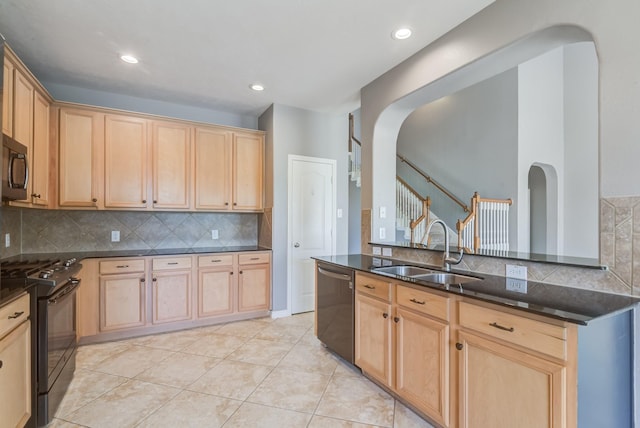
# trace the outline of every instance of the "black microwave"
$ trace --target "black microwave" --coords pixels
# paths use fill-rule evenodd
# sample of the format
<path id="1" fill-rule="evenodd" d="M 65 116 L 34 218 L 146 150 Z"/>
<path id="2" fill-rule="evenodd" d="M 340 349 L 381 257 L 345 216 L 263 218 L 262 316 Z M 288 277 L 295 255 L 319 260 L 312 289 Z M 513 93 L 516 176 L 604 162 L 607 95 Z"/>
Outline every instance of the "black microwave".
<path id="1" fill-rule="evenodd" d="M 3 143 L 2 152 L 3 156 L 2 171 L 2 184 L 1 195 L 3 200 L 23 200 L 27 199 L 27 187 L 29 176 L 29 171 L 27 157 L 27 147 L 8 136 L 3 134 Z"/>

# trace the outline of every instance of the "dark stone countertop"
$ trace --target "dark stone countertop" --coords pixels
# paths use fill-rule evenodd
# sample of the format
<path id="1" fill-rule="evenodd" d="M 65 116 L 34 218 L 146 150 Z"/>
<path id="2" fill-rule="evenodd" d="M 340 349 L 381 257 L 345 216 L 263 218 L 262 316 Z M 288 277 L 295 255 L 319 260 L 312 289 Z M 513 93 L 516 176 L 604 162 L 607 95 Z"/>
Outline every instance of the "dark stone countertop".
<path id="1" fill-rule="evenodd" d="M 437 284 L 408 277 L 386 274 L 380 276 L 394 278 L 423 287 L 447 292 L 517 309 L 582 325 L 586 325 L 591 320 L 627 309 L 640 303 L 640 298 L 629 296 L 543 283 L 533 281 L 513 280 L 504 277 L 470 272 L 452 269 L 452 273 L 475 276 L 483 279 L 462 284 L 462 286 Z M 403 265 L 421 266 L 437 270 L 442 268 L 416 263 L 360 254 L 313 257 L 314 259 L 368 273 L 377 273 L 371 269 L 382 266 Z"/>
<path id="2" fill-rule="evenodd" d="M 59 259 L 63 260 L 75 257 L 79 260 L 90 258 L 131 257 L 156 256 L 183 255 L 192 255 L 213 253 L 236 252 L 267 251 L 271 251 L 270 248 L 258 246 L 234 246 L 232 247 L 214 247 L 192 248 L 122 250 L 104 251 L 90 251 L 22 254 L 10 257 L 0 260 L 1 263 L 29 260 L 36 260 Z M 9 303 L 25 291 L 26 291 L 33 285 L 26 281 L 22 282 L 13 280 L 8 282 L 0 283 L 0 306 Z"/>

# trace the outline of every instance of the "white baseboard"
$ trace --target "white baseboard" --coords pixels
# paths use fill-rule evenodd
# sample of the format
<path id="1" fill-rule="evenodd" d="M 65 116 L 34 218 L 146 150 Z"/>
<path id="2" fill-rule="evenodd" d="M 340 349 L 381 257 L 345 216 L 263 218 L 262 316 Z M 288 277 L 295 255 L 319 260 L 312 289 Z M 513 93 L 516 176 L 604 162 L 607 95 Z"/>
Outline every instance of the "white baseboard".
<path id="1" fill-rule="evenodd" d="M 285 309 L 285 310 L 276 311 L 272 311 L 271 314 L 271 318 L 274 318 L 272 319 L 287 317 L 292 315 L 291 311 L 289 309 Z"/>

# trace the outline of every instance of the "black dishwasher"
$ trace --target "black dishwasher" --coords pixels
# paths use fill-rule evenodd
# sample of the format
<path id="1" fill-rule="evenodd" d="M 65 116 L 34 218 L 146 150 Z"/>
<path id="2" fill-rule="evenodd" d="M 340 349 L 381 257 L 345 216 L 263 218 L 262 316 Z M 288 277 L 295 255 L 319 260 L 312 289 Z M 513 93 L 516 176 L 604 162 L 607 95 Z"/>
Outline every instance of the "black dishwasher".
<path id="1" fill-rule="evenodd" d="M 342 267 L 317 261 L 316 283 L 317 303 L 316 314 L 318 339 L 334 352 L 350 363 L 354 364 L 354 273 L 352 269 Z"/>

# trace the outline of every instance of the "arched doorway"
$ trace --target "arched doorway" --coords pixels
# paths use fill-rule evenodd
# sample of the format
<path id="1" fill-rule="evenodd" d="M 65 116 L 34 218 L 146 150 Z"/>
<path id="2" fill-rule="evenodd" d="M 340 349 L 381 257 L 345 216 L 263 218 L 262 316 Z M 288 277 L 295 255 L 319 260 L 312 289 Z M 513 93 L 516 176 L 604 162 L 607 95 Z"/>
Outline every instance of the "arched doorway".
<path id="1" fill-rule="evenodd" d="M 553 166 L 547 164 L 535 163 L 530 167 L 528 175 L 529 207 L 530 252 L 540 254 L 558 254 L 558 245 L 560 234 L 558 222 L 559 213 L 558 200 L 558 182 L 556 170 Z"/>

